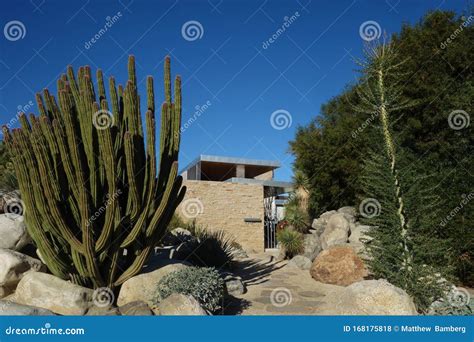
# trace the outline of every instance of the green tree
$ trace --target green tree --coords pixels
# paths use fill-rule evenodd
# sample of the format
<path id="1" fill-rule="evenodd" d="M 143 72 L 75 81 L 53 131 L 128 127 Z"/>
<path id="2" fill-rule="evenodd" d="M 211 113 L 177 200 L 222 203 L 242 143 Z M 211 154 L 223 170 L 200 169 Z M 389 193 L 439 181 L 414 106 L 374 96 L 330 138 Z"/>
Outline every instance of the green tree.
<path id="1" fill-rule="evenodd" d="M 471 124 L 457 130 L 450 127 L 448 117 L 454 110 L 463 110 L 472 116 L 474 93 L 473 63 L 474 55 L 474 25 L 465 25 L 470 16 L 457 16 L 453 12 L 435 11 L 427 14 L 415 25 L 405 24 L 399 33 L 394 35 L 391 40 L 398 53 L 406 59 L 400 70 L 405 76 L 403 80 L 403 96 L 420 104 L 404 110 L 391 127 L 394 137 L 399 145 L 419 162 L 418 169 L 426 168 L 432 176 L 433 192 L 444 199 L 443 209 L 446 221 L 438 222 L 434 228 L 442 227 L 440 233 L 444 239 L 449 240 L 453 258 L 448 263 L 456 265 L 456 275 L 467 284 L 474 284 L 474 231 L 471 224 L 474 219 L 474 200 L 466 200 L 474 190 L 474 173 L 472 169 L 474 154 L 474 137 Z M 313 218 L 325 211 L 353 204 L 361 193 L 361 184 L 359 180 L 363 171 L 363 163 L 372 144 L 371 128 L 376 121 L 374 117 L 354 110 L 361 103 L 356 90 L 360 84 L 359 80 L 322 106 L 321 114 L 305 127 L 300 127 L 290 145 L 290 150 L 295 156 L 295 168 L 306 175 L 310 184 L 309 212 Z M 446 46 L 442 45 L 456 31 L 456 38 Z M 450 215 L 453 210 L 456 214 Z"/>

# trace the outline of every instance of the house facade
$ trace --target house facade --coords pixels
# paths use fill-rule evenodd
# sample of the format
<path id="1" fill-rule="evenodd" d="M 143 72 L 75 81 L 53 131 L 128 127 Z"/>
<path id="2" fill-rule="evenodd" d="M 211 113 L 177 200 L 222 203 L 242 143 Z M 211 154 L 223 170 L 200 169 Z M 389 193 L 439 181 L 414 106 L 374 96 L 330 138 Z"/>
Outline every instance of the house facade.
<path id="1" fill-rule="evenodd" d="M 176 211 L 184 220 L 193 220 L 211 230 L 223 230 L 237 241 L 248 252 L 262 252 L 266 249 L 276 248 L 275 225 L 282 216 L 282 208 L 285 203 L 285 194 L 293 190 L 291 182 L 274 181 L 274 171 L 280 167 L 280 163 L 275 161 L 205 155 L 201 155 L 179 172 L 184 178 L 184 184 L 187 188 L 186 196 Z"/>

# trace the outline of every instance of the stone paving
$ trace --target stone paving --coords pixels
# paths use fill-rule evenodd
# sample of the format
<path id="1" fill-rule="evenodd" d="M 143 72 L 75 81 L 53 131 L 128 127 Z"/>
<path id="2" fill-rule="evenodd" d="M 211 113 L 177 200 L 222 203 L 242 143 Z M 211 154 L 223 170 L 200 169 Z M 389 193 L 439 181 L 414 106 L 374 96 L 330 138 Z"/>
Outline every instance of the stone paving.
<path id="1" fill-rule="evenodd" d="M 279 261 L 274 257 L 264 254 L 259 254 L 245 260 L 234 272 L 241 276 L 247 287 L 247 292 L 237 297 L 226 309 L 226 314 L 255 315 L 316 315 L 331 314 L 329 309 L 331 305 L 324 299 L 330 291 L 339 291 L 342 287 L 331 285 L 323 284 L 312 279 L 308 270 L 302 270 L 287 264 L 287 261 Z"/>

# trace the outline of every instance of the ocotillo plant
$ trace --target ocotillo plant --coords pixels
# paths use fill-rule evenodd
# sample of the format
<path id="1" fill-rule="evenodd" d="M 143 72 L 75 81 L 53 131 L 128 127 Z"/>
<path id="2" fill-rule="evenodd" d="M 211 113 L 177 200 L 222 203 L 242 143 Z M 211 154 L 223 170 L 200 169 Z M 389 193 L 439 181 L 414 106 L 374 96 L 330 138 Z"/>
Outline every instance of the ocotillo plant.
<path id="1" fill-rule="evenodd" d="M 20 115 L 21 128 L 10 131 L 3 127 L 6 142 L 13 159 L 25 208 L 24 214 L 28 230 L 49 270 L 55 275 L 84 286 L 116 288 L 140 271 L 155 245 L 161 239 L 174 212 L 185 193 L 181 177 L 177 175 L 181 112 L 181 79 L 176 76 L 173 103 L 171 89 L 170 60 L 166 57 L 164 65 L 165 100 L 161 108 L 161 122 L 159 150 L 155 150 L 155 106 L 153 78 L 147 77 L 146 127 L 144 131 L 142 124 L 134 57 L 130 55 L 128 63 L 129 79 L 124 87 L 116 84 L 114 77 L 109 78 L 110 111 L 102 71 L 97 71 L 98 95 L 94 89 L 90 67 L 79 67 L 77 78 L 71 66 L 67 67 L 67 73 L 60 77 L 57 83 L 59 101 L 46 89 L 36 97 L 40 113 L 38 117 L 31 114 L 28 120 L 25 114 Z M 161 157 L 157 163 L 156 153 Z"/>

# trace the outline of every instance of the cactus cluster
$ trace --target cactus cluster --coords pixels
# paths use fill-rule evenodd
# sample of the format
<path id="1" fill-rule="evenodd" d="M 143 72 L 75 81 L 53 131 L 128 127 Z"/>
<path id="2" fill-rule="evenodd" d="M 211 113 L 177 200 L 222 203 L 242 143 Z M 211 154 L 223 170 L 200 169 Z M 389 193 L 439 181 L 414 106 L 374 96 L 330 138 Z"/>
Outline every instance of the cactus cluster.
<path id="1" fill-rule="evenodd" d="M 20 114 L 21 128 L 11 130 L 3 127 L 4 139 L 12 157 L 25 207 L 24 214 L 28 230 L 49 270 L 57 276 L 91 288 L 106 287 L 115 289 L 140 271 L 155 246 L 163 236 L 174 211 L 183 198 L 186 190 L 182 185 L 182 178 L 177 174 L 181 113 L 181 84 L 179 76 L 175 79 L 173 100 L 171 87 L 170 60 L 166 57 L 164 65 L 164 84 L 165 100 L 161 108 L 161 121 L 159 151 L 155 147 L 155 107 L 153 77 L 147 77 L 146 126 L 142 126 L 140 99 L 138 92 L 134 57 L 130 55 L 128 63 L 129 80 L 125 86 L 118 85 L 112 76 L 109 80 L 109 96 L 107 101 L 103 72 L 97 70 L 97 94 L 93 84 L 90 67 L 80 67 L 77 76 L 70 65 L 57 82 L 58 100 L 46 89 L 36 96 L 40 116 Z"/>

